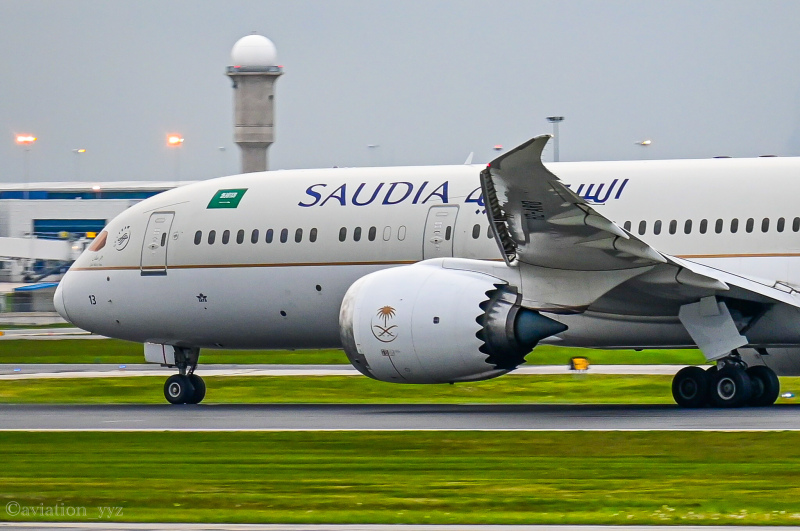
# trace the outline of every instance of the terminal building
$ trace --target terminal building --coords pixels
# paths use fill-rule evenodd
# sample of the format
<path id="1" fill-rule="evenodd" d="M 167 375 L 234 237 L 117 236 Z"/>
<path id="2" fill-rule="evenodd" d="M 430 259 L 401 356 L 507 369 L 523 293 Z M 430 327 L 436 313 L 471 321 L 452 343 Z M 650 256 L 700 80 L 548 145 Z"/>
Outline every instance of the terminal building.
<path id="1" fill-rule="evenodd" d="M 144 199 L 189 182 L 131 181 L 111 182 L 45 182 L 24 184 L 16 183 L 0 184 L 0 268 L 0 282 L 23 282 L 58 276 L 59 271 L 70 264 L 94 236 L 112 219 L 126 209 Z"/>

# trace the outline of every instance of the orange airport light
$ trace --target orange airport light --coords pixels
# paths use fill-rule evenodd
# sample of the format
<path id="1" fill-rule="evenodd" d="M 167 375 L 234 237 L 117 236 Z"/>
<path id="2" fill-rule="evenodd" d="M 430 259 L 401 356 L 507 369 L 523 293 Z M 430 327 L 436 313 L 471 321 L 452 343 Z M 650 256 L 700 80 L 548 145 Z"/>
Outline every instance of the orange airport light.
<path id="1" fill-rule="evenodd" d="M 167 142 L 168 146 L 173 147 L 177 147 L 181 145 L 184 141 L 184 138 L 177 134 L 171 134 L 167 136 Z"/>
<path id="2" fill-rule="evenodd" d="M 22 145 L 30 145 L 34 143 L 37 139 L 35 136 L 27 134 L 20 134 L 16 136 L 16 143 Z"/>

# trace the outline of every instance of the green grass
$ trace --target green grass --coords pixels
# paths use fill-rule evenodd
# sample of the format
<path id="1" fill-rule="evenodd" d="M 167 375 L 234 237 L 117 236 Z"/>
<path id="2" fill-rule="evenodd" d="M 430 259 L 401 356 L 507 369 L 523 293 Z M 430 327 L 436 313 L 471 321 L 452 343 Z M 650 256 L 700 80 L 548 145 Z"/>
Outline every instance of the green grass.
<path id="1" fill-rule="evenodd" d="M 571 375 L 537 376 L 511 375 L 489 381 L 451 385 L 409 385 L 379 382 L 360 376 L 244 377 L 206 377 L 207 393 L 204 403 L 509 403 L 672 404 L 671 376 L 632 375 Z M 20 380 L 0 380 L 0 403 L 164 403 L 163 384 L 169 372 L 165 371 L 164 377 L 136 377 Z M 782 388 L 800 394 L 800 378 L 781 378 Z M 778 401 L 792 403 L 794 399 Z"/>
<path id="2" fill-rule="evenodd" d="M 199 522 L 486 524 L 677 524 L 796 525 L 800 519 L 800 433 L 619 432 L 297 432 L 215 433 L 206 432 L 52 433 L 3 432 L 2 438 L 3 465 L 0 469 L 0 520 L 97 520 L 100 507 L 119 507 L 122 514 L 109 519 L 114 521 Z M 5 508 L 12 500 L 24 507 L 85 507 L 86 517 L 10 516 Z"/>
<path id="3" fill-rule="evenodd" d="M 145 363 L 142 344 L 128 341 L 109 339 L 66 339 L 62 340 L 0 340 L 0 363 L 11 364 L 34 363 L 99 363 L 130 364 Z M 241 364 L 349 364 L 344 352 L 338 349 L 289 351 L 285 350 L 258 350 L 254 351 L 232 350 L 215 350 L 203 349 L 200 363 L 207 364 L 230 363 Z"/>
<path id="4" fill-rule="evenodd" d="M 142 344 L 118 340 L 72 340 L 43 341 L 29 340 L 0 340 L 0 363 L 12 364 L 19 363 L 108 363 L 131 364 L 144 362 Z M 638 352 L 631 350 L 607 350 L 570 348 L 551 346 L 540 346 L 528 355 L 528 363 L 540 365 L 566 365 L 572 356 L 587 356 L 593 364 L 680 364 L 687 365 L 704 363 L 704 356 L 697 350 L 646 350 Z M 289 351 L 283 350 L 256 350 L 252 351 L 203 349 L 200 359 L 202 364 L 349 364 L 344 352 L 338 349 Z"/>

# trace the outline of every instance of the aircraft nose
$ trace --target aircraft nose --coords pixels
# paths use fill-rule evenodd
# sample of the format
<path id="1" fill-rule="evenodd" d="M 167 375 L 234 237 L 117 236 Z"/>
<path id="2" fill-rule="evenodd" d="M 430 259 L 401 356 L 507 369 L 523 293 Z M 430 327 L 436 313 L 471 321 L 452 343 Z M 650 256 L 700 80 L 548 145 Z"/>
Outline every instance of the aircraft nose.
<path id="1" fill-rule="evenodd" d="M 59 315 L 66 320 L 71 322 L 66 310 L 64 299 L 64 285 L 67 280 L 68 274 L 66 274 L 59 283 L 56 289 L 53 300 L 55 308 Z"/>

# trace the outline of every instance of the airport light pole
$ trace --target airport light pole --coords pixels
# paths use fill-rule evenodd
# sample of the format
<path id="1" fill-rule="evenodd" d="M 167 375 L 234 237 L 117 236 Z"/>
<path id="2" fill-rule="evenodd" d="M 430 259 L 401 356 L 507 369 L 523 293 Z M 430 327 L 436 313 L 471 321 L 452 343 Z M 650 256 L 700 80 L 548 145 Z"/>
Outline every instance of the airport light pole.
<path id="1" fill-rule="evenodd" d="M 182 145 L 185 139 L 179 134 L 174 133 L 167 135 L 167 146 L 175 149 L 175 175 L 176 187 L 180 179 L 180 151 L 179 149 Z"/>
<path id="2" fill-rule="evenodd" d="M 29 199 L 29 190 L 28 190 L 30 182 L 29 167 L 29 154 L 31 147 L 37 139 L 34 135 L 26 134 L 18 134 L 16 137 L 16 143 L 24 147 L 23 158 L 23 169 L 26 186 L 24 194 L 24 198 L 25 200 Z"/>
<path id="3" fill-rule="evenodd" d="M 377 166 L 376 162 L 376 158 L 377 150 L 381 146 L 378 144 L 368 144 L 367 146 L 369 157 L 369 167 L 375 167 Z"/>
<path id="4" fill-rule="evenodd" d="M 559 123 L 564 120 L 564 116 L 548 116 L 547 119 L 549 122 L 553 124 L 554 150 L 554 162 L 559 162 Z"/>
<path id="5" fill-rule="evenodd" d="M 228 171 L 229 171 L 227 161 L 227 148 L 224 146 L 219 146 L 217 149 L 220 154 L 221 166 L 221 170 L 220 176 L 224 176 L 229 174 Z"/>
<path id="6" fill-rule="evenodd" d="M 74 158 L 75 162 L 75 177 L 76 181 L 80 181 L 80 161 L 81 155 L 85 153 L 87 149 L 81 148 L 77 148 L 72 150 L 75 156 Z"/>
<path id="7" fill-rule="evenodd" d="M 636 141 L 635 144 L 644 148 L 649 147 L 652 143 L 653 142 L 649 139 L 644 139 L 646 140 Z M 641 152 L 642 157 L 640 158 L 648 158 L 645 154 L 644 152 Z"/>

